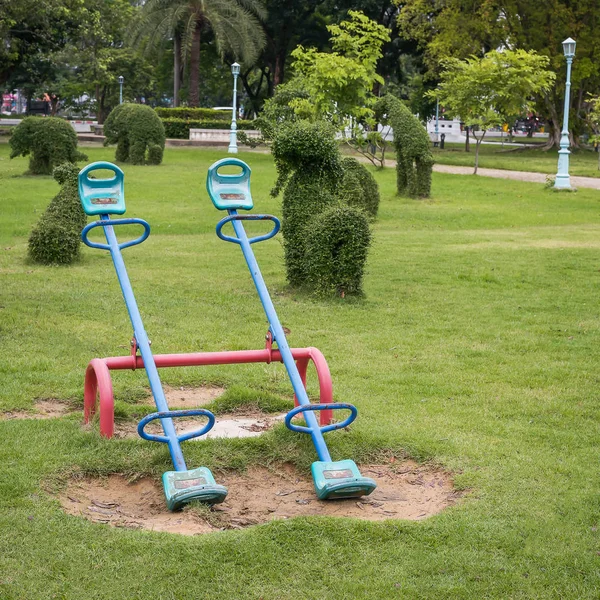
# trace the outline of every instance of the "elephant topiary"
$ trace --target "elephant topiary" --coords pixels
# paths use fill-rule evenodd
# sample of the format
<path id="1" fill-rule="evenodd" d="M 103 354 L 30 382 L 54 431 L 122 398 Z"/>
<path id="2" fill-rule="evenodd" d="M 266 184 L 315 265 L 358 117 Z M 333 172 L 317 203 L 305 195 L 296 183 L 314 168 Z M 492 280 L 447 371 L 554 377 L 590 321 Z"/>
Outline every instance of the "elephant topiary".
<path id="1" fill-rule="evenodd" d="M 43 264 L 69 264 L 75 261 L 79 256 L 81 231 L 87 222 L 87 218 L 80 203 L 78 191 L 78 168 L 70 163 L 65 163 L 54 169 L 53 175 L 61 186 L 60 191 L 52 200 L 30 235 L 28 247 L 29 257 L 35 262 Z"/>
<path id="2" fill-rule="evenodd" d="M 138 165 L 146 163 L 156 165 L 162 162 L 165 143 L 165 129 L 161 120 L 153 109 L 145 105 L 124 103 L 118 106 L 111 111 L 104 124 L 105 145 L 117 143 L 115 159 L 119 162 L 128 162 Z"/>
<path id="3" fill-rule="evenodd" d="M 78 142 L 76 133 L 71 125 L 63 119 L 52 117 L 25 117 L 15 129 L 9 141 L 11 149 L 10 159 L 31 154 L 28 171 L 32 174 L 52 174 L 54 168 L 63 163 L 68 162 L 73 163 L 87 159 L 86 155 L 78 151 L 77 146 Z"/>

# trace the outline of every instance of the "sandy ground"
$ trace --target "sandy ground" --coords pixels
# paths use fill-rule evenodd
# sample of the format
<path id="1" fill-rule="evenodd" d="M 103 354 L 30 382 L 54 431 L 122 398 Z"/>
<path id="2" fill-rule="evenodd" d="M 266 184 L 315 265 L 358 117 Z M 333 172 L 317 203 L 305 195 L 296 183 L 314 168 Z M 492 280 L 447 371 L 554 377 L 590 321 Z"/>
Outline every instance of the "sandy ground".
<path id="1" fill-rule="evenodd" d="M 436 514 L 457 501 L 461 494 L 453 489 L 451 477 L 447 473 L 409 461 L 383 465 L 360 465 L 362 475 L 376 479 L 378 487 L 371 495 L 360 499 L 318 501 L 309 473 L 300 473 L 288 464 L 276 469 L 256 467 L 243 474 L 235 473 L 215 474 L 217 482 L 226 486 L 230 492 L 224 502 L 211 508 L 189 507 L 180 512 L 172 513 L 167 510 L 161 484 L 147 478 L 130 483 L 123 477 L 117 474 L 101 479 L 72 480 L 59 497 L 62 507 L 69 514 L 117 527 L 126 527 L 190 535 L 202 534 L 228 529 L 238 529 L 278 519 L 312 516 L 347 517 L 376 521 L 391 519 L 421 520 Z"/>

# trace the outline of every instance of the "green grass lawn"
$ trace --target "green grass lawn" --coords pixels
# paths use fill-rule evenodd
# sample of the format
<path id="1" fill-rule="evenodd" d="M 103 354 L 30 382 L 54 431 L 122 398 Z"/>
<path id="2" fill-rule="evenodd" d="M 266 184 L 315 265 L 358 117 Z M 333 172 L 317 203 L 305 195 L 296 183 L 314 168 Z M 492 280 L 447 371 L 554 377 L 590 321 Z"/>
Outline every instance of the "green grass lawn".
<path id="1" fill-rule="evenodd" d="M 547 173 L 555 175 L 557 171 L 558 157 L 557 150 L 546 151 L 536 148 L 522 148 L 511 146 L 506 146 L 502 148 L 501 144 L 482 144 L 480 148 L 479 167 L 489 168 Z M 446 144 L 444 151 L 437 148 L 432 149 L 435 160 L 438 164 L 465 166 L 473 167 L 475 158 L 475 144 L 472 139 L 470 153 L 464 152 L 464 144 L 454 143 Z M 593 177 L 600 177 L 600 171 L 598 167 L 598 154 L 592 151 L 582 149 L 571 151 L 569 171 L 570 175 Z"/>
<path id="2" fill-rule="evenodd" d="M 455 486 L 470 491 L 459 504 L 424 522 L 303 518 L 195 537 L 112 528 L 65 515 L 47 490 L 61 485 L 69 475 L 120 473 L 158 477 L 171 466 L 166 447 L 141 440 L 105 440 L 81 427 L 81 413 L 53 420 L 0 420 L 0 596 L 3 600 L 72 599 L 305 599 L 398 598 L 597 599 L 600 586 L 600 510 L 598 477 L 600 318 L 600 193 L 583 189 L 574 194 L 556 194 L 539 184 L 434 174 L 432 200 L 418 201 L 394 196 L 395 171 L 376 172 L 382 197 L 362 300 L 318 300 L 294 293 L 286 285 L 281 244 L 277 237 L 254 248 L 292 346 L 317 345 L 331 365 L 336 400 L 356 403 L 360 414 L 350 431 L 327 434 L 334 458 L 371 460 L 390 452 L 441 465 L 455 473 Z M 27 159 L 9 161 L 6 143 L 0 146 L 0 410 L 32 409 L 37 398 L 57 398 L 82 407 L 84 369 L 91 357 L 127 354 L 131 330 L 110 257 L 105 252 L 84 248 L 82 262 L 67 268 L 42 267 L 26 262 L 27 234 L 59 187 L 51 178 L 23 176 Z M 160 167 L 125 167 L 128 215 L 146 218 L 153 232 L 145 244 L 124 251 L 130 277 L 155 353 L 260 347 L 264 341 L 266 321 L 239 248 L 217 239 L 213 226 L 222 215 L 213 208 L 204 189 L 207 168 L 223 152 L 182 148 L 168 150 Z M 315 456 L 308 439 L 280 427 L 259 438 L 188 443 L 183 448 L 189 465 L 223 469 L 288 460 L 306 470 Z M 162 380 L 172 385 L 217 384 L 262 398 L 291 394 L 281 365 L 248 365 L 161 370 Z M 267 196 L 276 175 L 269 155 L 240 153 L 251 166 L 256 210 L 281 215 L 280 200 Z M 119 409 L 126 412 L 146 391 L 144 373 L 114 372 L 113 377 Z M 112 149 L 86 148 L 90 160 L 113 159 Z"/>

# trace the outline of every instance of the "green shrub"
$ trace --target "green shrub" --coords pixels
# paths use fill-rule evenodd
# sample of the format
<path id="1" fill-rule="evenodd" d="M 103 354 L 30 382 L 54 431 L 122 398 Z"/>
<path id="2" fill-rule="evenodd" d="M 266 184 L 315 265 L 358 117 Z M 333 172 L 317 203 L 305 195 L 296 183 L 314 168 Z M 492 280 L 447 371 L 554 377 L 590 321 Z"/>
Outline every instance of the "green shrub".
<path id="1" fill-rule="evenodd" d="M 340 200 L 349 205 L 363 210 L 371 220 L 375 219 L 377 215 L 380 199 L 378 187 L 377 183 L 371 172 L 354 158 L 349 157 L 342 159 L 343 177 L 336 195 Z"/>
<path id="2" fill-rule="evenodd" d="M 165 129 L 166 137 L 170 139 L 189 139 L 189 129 L 230 129 L 230 124 L 221 120 L 190 120 L 175 118 L 161 118 Z M 250 130 L 254 128 L 254 121 L 248 120 L 240 120 L 236 122 L 238 130 Z"/>
<path id="3" fill-rule="evenodd" d="M 430 197 L 431 175 L 434 161 L 430 146 L 430 141 L 425 129 L 420 122 L 401 101 L 389 94 L 379 101 L 375 111 L 382 115 L 386 113 L 381 122 L 389 122 L 394 132 L 394 144 L 397 156 L 397 190 L 399 194 L 406 193 L 409 197 Z"/>
<path id="4" fill-rule="evenodd" d="M 115 157 L 118 162 L 129 162 L 133 164 L 160 164 L 162 161 L 165 142 L 165 130 L 161 120 L 153 109 L 145 105 L 124 103 L 113 109 L 104 123 L 105 145 L 117 143 L 117 148 Z"/>
<path id="5" fill-rule="evenodd" d="M 282 224 L 287 278 L 292 286 L 304 286 L 319 294 L 362 294 L 362 280 L 370 239 L 370 235 L 361 169 L 349 164 L 345 172 L 333 128 L 325 122 L 299 121 L 284 123 L 275 131 L 272 150 L 278 172 L 278 179 L 271 194 L 276 195 L 283 189 Z"/>
<path id="6" fill-rule="evenodd" d="M 86 155 L 77 150 L 77 136 L 71 125 L 63 119 L 52 117 L 25 117 L 14 130 L 9 142 L 11 149 L 10 158 L 30 155 L 29 170 L 31 174 L 51 174 L 55 167 L 65 162 L 73 163 L 88 159 Z"/>
<path id="7" fill-rule="evenodd" d="M 335 203 L 335 193 L 330 178 L 314 177 L 307 176 L 306 171 L 294 171 L 285 188 L 282 206 L 282 233 L 284 240 L 284 253 L 287 277 L 290 284 L 295 287 L 301 287 L 309 284 L 308 277 L 309 272 L 307 262 L 306 237 L 306 230 L 314 225 L 312 220 L 315 215 L 319 215 L 329 206 Z"/>
<path id="8" fill-rule="evenodd" d="M 340 203 L 328 207 L 321 213 L 313 217 L 306 230 L 306 239 L 305 243 L 306 255 L 307 279 L 310 286 L 319 294 L 328 295 L 334 293 L 343 297 L 348 294 L 355 295 L 362 294 L 362 280 L 368 251 L 371 241 L 371 236 L 368 219 L 364 211 Z"/>
<path id="9" fill-rule="evenodd" d="M 189 120 L 231 121 L 232 115 L 232 110 L 216 110 L 209 108 L 193 108 L 189 107 L 173 108 L 162 108 L 160 107 L 155 109 L 157 115 L 163 119 L 172 119 L 170 118 Z"/>
<path id="10" fill-rule="evenodd" d="M 35 262 L 43 264 L 69 264 L 73 262 L 79 257 L 80 243 L 80 234 L 87 220 L 80 203 L 78 191 L 78 175 L 79 169 L 71 163 L 65 163 L 54 169 L 53 175 L 61 186 L 59 193 L 53 198 L 48 207 L 34 228 L 29 238 L 28 249 L 29 257 Z"/>

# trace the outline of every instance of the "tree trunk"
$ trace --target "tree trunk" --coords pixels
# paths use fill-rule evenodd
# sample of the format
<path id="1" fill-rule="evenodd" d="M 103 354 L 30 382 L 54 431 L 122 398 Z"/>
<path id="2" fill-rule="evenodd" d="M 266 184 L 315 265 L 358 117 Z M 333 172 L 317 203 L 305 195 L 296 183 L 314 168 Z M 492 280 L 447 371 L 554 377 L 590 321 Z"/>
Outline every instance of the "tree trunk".
<path id="1" fill-rule="evenodd" d="M 278 51 L 275 58 L 275 65 L 273 77 L 273 87 L 275 88 L 281 83 L 283 83 L 284 78 L 284 74 L 286 55 L 286 47 Z"/>
<path id="2" fill-rule="evenodd" d="M 472 174 L 476 175 L 478 170 L 479 153 L 481 142 L 482 142 L 485 135 L 485 130 L 480 138 L 479 139 L 475 133 L 473 134 L 475 138 L 476 144 L 476 153 L 475 158 L 474 173 Z"/>
<path id="3" fill-rule="evenodd" d="M 173 107 L 179 107 L 180 103 L 179 95 L 181 86 L 181 37 L 176 33 L 174 37 L 174 79 L 173 102 Z"/>
<path id="4" fill-rule="evenodd" d="M 58 109 L 59 100 L 58 96 L 54 95 L 52 96 L 51 97 L 51 116 L 56 116 Z"/>
<path id="5" fill-rule="evenodd" d="M 199 107 L 200 92 L 199 87 L 200 46 L 201 30 L 201 23 L 197 21 L 194 30 L 192 40 L 190 62 L 190 75 L 189 98 L 189 103 L 190 107 Z"/>
<path id="6" fill-rule="evenodd" d="M 558 147 L 560 143 L 561 129 L 561 125 L 556 107 L 550 98 L 546 96 L 544 99 L 544 103 L 546 107 L 548 116 L 547 121 L 549 128 L 549 138 L 547 143 L 541 148 L 544 150 L 549 150 L 555 147 Z"/>
<path id="7" fill-rule="evenodd" d="M 466 137 L 465 142 L 465 152 L 470 152 L 470 145 L 469 128 L 467 125 L 465 128 Z"/>

